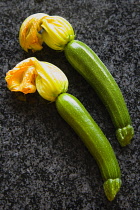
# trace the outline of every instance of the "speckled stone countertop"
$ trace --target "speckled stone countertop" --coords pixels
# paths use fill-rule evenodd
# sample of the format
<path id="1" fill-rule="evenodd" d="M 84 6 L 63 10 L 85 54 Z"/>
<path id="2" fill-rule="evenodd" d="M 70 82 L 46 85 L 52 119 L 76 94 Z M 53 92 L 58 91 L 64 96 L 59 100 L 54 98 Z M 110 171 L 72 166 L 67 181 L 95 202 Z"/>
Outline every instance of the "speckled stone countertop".
<path id="1" fill-rule="evenodd" d="M 138 71 L 138 49 L 139 32 L 138 34 L 140 5 L 139 0 L 63 0 L 52 1 L 50 0 L 0 0 L 1 33 L 0 80 L 0 104 L 1 172 L 0 210 L 94 210 L 98 209 L 103 210 L 136 210 L 140 209 L 140 172 L 139 157 L 140 146 L 138 133 L 140 130 L 139 124 L 140 110 L 139 98 L 140 90 L 138 84 L 140 75 Z M 22 60 L 35 55 L 39 60 L 51 62 L 63 70 L 69 80 L 69 88 L 68 92 L 76 96 L 83 104 L 104 132 L 111 144 L 115 152 L 120 165 L 122 176 L 122 186 L 114 201 L 110 202 L 105 196 L 103 189 L 103 183 L 99 169 L 94 159 L 89 152 L 80 139 L 63 119 L 59 116 L 54 103 L 49 103 L 42 98 L 37 93 L 24 96 L 10 92 L 7 88 L 4 78 L 7 71 L 11 69 Z M 94 91 L 81 75 L 73 69 L 64 56 L 63 52 L 57 52 L 50 49 L 45 45 L 42 51 L 34 53 L 30 52 L 24 52 L 19 45 L 18 38 L 19 28 L 24 19 L 30 15 L 39 12 L 46 13 L 50 15 L 58 15 L 65 18 L 72 24 L 76 34 L 76 39 L 82 41 L 91 47 L 98 55 L 105 64 L 117 82 L 123 94 L 128 107 L 135 131 L 135 135 L 131 144 L 123 148 L 119 144 L 115 136 L 115 129 L 105 108 Z"/>

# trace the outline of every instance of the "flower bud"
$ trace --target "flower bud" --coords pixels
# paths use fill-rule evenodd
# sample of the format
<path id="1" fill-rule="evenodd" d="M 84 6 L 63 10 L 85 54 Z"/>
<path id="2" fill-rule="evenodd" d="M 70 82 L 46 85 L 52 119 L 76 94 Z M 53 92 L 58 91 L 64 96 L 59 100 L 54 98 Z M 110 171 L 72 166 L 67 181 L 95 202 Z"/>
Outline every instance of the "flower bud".
<path id="1" fill-rule="evenodd" d="M 50 63 L 39 61 L 34 57 L 32 57 L 22 61 L 18 64 L 11 70 L 7 72 L 5 79 L 7 83 L 7 87 L 12 91 L 19 91 L 24 93 L 25 94 L 29 93 L 33 93 L 37 90 L 42 97 L 47 100 L 51 101 L 55 101 L 58 95 L 67 91 L 68 87 L 68 82 L 67 78 L 63 72 L 57 67 L 54 65 Z"/>
<path id="2" fill-rule="evenodd" d="M 70 23 L 65 19 L 59 16 L 47 16 L 49 17 L 44 17 L 42 21 L 42 25 L 41 25 L 44 30 L 42 34 L 43 40 L 49 47 L 55 50 L 64 50 L 65 45 L 69 42 L 73 40 L 75 37 L 74 31 Z"/>
<path id="3" fill-rule="evenodd" d="M 42 67 L 43 68 L 38 68 L 37 73 L 38 71 L 38 74 L 36 78 L 36 86 L 37 90 L 42 97 L 47 100 L 51 101 L 55 101 L 56 97 L 62 93 L 66 92 L 68 88 L 68 82 L 67 78 L 63 72 L 57 67 L 52 64 L 45 62 L 40 62 L 40 64 Z"/>

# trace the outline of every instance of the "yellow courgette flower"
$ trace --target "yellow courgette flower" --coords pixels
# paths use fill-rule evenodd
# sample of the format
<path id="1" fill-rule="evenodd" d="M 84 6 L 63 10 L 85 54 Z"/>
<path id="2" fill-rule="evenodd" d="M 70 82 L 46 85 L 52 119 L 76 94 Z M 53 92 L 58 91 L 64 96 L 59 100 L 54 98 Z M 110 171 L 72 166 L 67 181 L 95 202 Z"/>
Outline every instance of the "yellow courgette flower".
<path id="1" fill-rule="evenodd" d="M 59 94 L 66 92 L 68 89 L 68 82 L 67 78 L 63 72 L 57 67 L 54 65 L 47 62 L 40 62 L 39 64 L 40 66 L 37 70 L 38 74 L 36 78 L 36 86 L 37 90 L 42 97 L 47 100 L 51 101 L 55 101 L 55 100 Z"/>
<path id="2" fill-rule="evenodd" d="M 59 16 L 47 16 L 49 17 L 44 17 L 42 21 L 42 25 L 41 25 L 44 30 L 42 34 L 43 40 L 49 47 L 55 50 L 64 50 L 65 45 L 69 42 L 73 40 L 75 38 L 75 34 L 73 29 L 70 23 L 65 19 Z"/>
<path id="3" fill-rule="evenodd" d="M 12 91 L 19 91 L 24 93 L 25 94 L 29 93 L 33 93 L 37 90 L 41 96 L 45 99 L 49 101 L 55 101 L 58 95 L 67 91 L 68 87 L 68 81 L 66 76 L 65 75 L 59 68 L 52 64 L 47 62 L 39 61 L 34 57 L 32 57 L 22 61 L 18 64 L 11 70 L 7 72 L 5 79 L 7 83 L 7 87 Z"/>
<path id="4" fill-rule="evenodd" d="M 38 13 L 32 15 L 25 19 L 21 26 L 19 34 L 19 41 L 22 48 L 26 51 L 28 51 L 28 49 L 32 49 L 32 51 L 34 51 L 41 50 L 43 42 L 44 42 L 51 48 L 55 50 L 64 50 L 65 45 L 76 37 L 73 29 L 70 23 L 65 19 L 59 16 L 50 16 L 46 14 L 42 13 Z"/>

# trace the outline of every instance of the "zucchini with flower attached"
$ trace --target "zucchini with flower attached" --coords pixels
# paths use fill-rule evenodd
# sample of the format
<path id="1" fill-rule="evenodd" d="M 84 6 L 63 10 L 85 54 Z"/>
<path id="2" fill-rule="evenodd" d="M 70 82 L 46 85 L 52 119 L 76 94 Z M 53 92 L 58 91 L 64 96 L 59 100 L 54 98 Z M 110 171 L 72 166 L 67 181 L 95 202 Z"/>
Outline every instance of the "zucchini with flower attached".
<path id="1" fill-rule="evenodd" d="M 57 67 L 49 63 L 39 61 L 33 57 L 22 61 L 6 74 L 6 78 L 7 86 L 11 91 L 19 91 L 25 94 L 29 93 L 33 93 L 37 90 L 40 95 L 45 99 L 52 102 L 54 101 L 57 109 L 62 118 L 68 123 L 79 136 L 82 140 L 86 146 L 97 162 L 101 172 L 104 182 L 103 187 L 108 200 L 112 201 L 120 189 L 121 185 L 121 174 L 119 165 L 112 147 L 111 145 L 99 127 L 93 119 L 86 109 L 78 99 L 70 94 L 66 93 L 68 88 L 68 82 L 67 78 L 63 72 Z"/>
<path id="2" fill-rule="evenodd" d="M 129 144 L 134 135 L 134 131 L 128 110 L 123 96 L 119 87 L 113 77 L 109 71 L 94 51 L 85 44 L 77 40 L 74 40 L 75 36 L 74 30 L 69 22 L 63 18 L 59 16 L 50 16 L 46 14 L 42 13 L 38 13 L 28 17 L 21 26 L 19 36 L 20 44 L 22 48 L 27 52 L 29 48 L 33 51 L 40 50 L 42 49 L 42 43 L 44 42 L 51 48 L 55 50 L 64 51 L 67 59 L 74 68 L 87 80 L 97 93 L 106 107 L 110 115 L 116 129 L 116 135 L 118 140 L 123 147 Z"/>

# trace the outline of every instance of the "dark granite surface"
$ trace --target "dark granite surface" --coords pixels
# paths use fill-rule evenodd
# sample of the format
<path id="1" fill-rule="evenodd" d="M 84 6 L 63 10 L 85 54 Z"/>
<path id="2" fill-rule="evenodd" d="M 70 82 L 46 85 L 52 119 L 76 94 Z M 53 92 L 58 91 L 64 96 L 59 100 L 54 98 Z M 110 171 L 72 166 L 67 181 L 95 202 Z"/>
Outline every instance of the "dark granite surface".
<path id="1" fill-rule="evenodd" d="M 140 190 L 139 153 L 140 149 L 138 132 L 140 131 L 139 122 L 140 113 L 138 77 L 139 77 L 138 66 L 139 17 L 140 7 L 139 0 L 59 0 L 55 1 L 47 0 L 0 0 L 1 33 L 0 80 L 0 93 L 1 153 L 1 205 L 0 209 L 5 210 L 77 210 L 92 210 L 96 209 L 107 210 L 117 210 L 121 209 L 125 210 L 136 210 L 140 209 Z M 106 135 L 114 149 L 121 168 L 123 185 L 115 200 L 110 202 L 106 199 L 103 189 L 103 182 L 97 164 L 74 131 L 63 121 L 57 112 L 54 103 L 49 103 L 40 97 L 37 93 L 28 95 L 24 98 L 22 95 L 13 93 L 8 90 L 4 78 L 6 72 L 22 60 L 35 55 L 39 60 L 51 62 L 61 68 L 67 76 L 69 80 L 69 93 L 73 94 L 82 102 Z M 125 148 L 121 148 L 115 137 L 115 130 L 108 114 L 106 110 L 96 94 L 83 78 L 73 69 L 67 61 L 63 53 L 59 53 L 50 49 L 45 46 L 42 51 L 34 53 L 25 53 L 18 44 L 18 34 L 20 25 L 27 16 L 38 12 L 48 13 L 50 15 L 60 15 L 67 19 L 73 26 L 77 35 L 77 39 L 82 41 L 89 45 L 99 56 L 109 69 L 119 85 L 122 91 L 130 113 L 135 131 L 135 136 L 131 144 Z"/>

